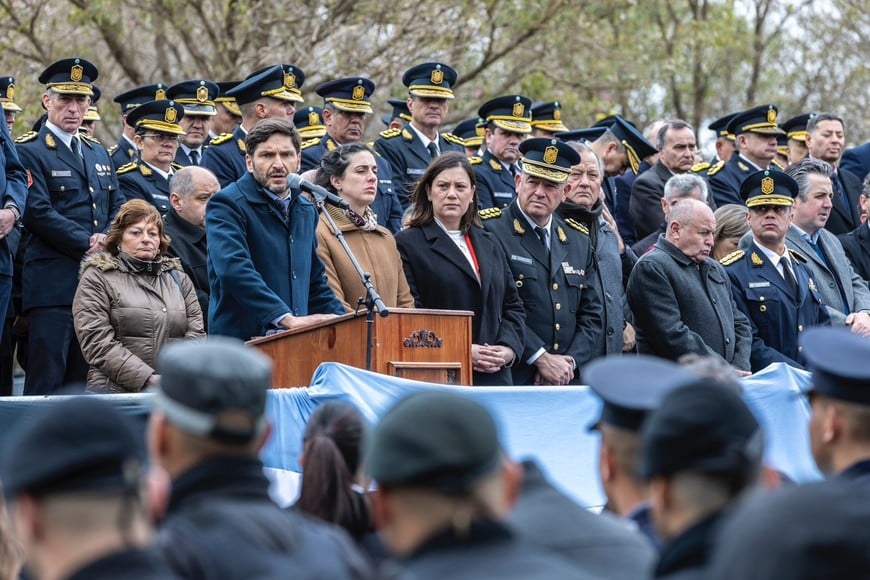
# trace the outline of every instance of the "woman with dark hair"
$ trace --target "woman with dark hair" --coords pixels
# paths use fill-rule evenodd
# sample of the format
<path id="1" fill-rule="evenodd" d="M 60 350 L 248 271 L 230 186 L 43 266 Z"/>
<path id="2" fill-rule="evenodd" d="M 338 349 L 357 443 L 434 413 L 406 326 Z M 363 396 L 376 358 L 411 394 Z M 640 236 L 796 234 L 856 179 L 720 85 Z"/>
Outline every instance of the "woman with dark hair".
<path id="1" fill-rule="evenodd" d="M 324 154 L 315 176 L 316 183 L 341 197 L 351 207 L 347 211 L 327 204 L 326 210 L 336 223 L 363 270 L 371 274 L 371 281 L 387 307 L 413 308 L 414 304 L 392 233 L 377 224 L 377 217 L 369 207 L 376 197 L 378 184 L 377 165 L 372 151 L 363 143 L 353 143 L 339 147 Z M 329 224 L 325 215 L 321 215 L 317 230 L 317 253 L 325 268 L 328 282 L 337 297 L 348 311 L 356 310 L 360 298 L 366 299 L 366 291 L 358 274 Z"/>
<path id="2" fill-rule="evenodd" d="M 193 284 L 184 272 L 179 259 L 165 257 L 170 241 L 164 234 L 162 217 L 154 206 L 143 200 L 130 200 L 121 207 L 110 228 L 105 241 L 106 252 L 89 255 L 82 261 L 79 282 L 72 306 L 74 326 L 84 357 L 90 366 L 87 382 L 89 391 L 102 393 L 139 391 L 158 382 L 159 378 L 154 368 L 159 349 L 172 340 L 204 337 L 202 314 Z"/>
<path id="3" fill-rule="evenodd" d="M 365 426 L 363 417 L 352 405 L 341 402 L 329 402 L 319 406 L 308 421 L 303 440 L 303 449 L 300 462 L 303 469 L 300 496 L 295 505 L 297 510 L 342 527 L 359 543 L 372 529 L 368 500 L 364 494 L 364 488 L 358 485 L 357 478 L 360 466 Z"/>
<path id="4" fill-rule="evenodd" d="M 396 235 L 396 241 L 403 261 L 406 276 L 418 308 L 470 310 L 475 313 L 472 323 L 472 343 L 473 381 L 475 385 L 512 385 L 509 368 L 523 350 L 525 315 L 506 257 L 499 243 L 481 227 L 477 214 L 476 175 L 464 154 L 456 152 L 449 152 L 435 158 L 421 177 L 412 195 L 413 210 L 407 228 Z"/>

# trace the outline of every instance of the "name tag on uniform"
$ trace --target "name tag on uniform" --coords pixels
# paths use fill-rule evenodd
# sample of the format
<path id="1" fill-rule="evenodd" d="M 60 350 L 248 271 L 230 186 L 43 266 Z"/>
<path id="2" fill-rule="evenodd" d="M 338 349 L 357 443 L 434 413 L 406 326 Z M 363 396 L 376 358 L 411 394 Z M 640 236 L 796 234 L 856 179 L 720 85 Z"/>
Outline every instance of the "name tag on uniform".
<path id="1" fill-rule="evenodd" d="M 71 171 L 69 170 L 52 170 L 51 173 L 51 177 L 71 177 Z"/>
<path id="2" fill-rule="evenodd" d="M 771 286 L 771 283 L 768 281 L 765 281 L 761 282 L 750 282 L 749 284 L 749 288 L 766 288 Z"/>
<path id="3" fill-rule="evenodd" d="M 425 171 L 425 169 L 417 169 L 410 168 L 406 169 L 406 174 L 413 175 L 422 175 Z"/>
<path id="4" fill-rule="evenodd" d="M 513 198 L 515 194 L 513 193 L 515 192 L 493 192 L 492 196 L 496 197 L 505 198 Z"/>
<path id="5" fill-rule="evenodd" d="M 510 260 L 530 265 L 532 264 L 532 260 L 529 258 L 521 256 L 513 255 L 512 254 Z"/>

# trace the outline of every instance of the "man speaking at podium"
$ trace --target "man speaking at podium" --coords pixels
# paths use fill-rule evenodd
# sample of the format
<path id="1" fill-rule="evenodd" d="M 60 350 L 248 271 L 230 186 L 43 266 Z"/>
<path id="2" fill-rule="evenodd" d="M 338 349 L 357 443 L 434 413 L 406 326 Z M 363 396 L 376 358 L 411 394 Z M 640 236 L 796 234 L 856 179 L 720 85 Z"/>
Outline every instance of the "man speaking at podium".
<path id="1" fill-rule="evenodd" d="M 288 185 L 287 176 L 298 171 L 300 139 L 291 121 L 284 119 L 264 119 L 252 128 L 245 141 L 248 173 L 213 196 L 206 209 L 206 230 L 208 250 L 208 276 L 211 290 L 208 321 L 210 334 L 230 336 L 245 340 L 279 330 L 292 329 L 344 313 L 344 309 L 327 283 L 324 268 L 316 254 L 315 229 L 319 220 L 315 206 Z"/>

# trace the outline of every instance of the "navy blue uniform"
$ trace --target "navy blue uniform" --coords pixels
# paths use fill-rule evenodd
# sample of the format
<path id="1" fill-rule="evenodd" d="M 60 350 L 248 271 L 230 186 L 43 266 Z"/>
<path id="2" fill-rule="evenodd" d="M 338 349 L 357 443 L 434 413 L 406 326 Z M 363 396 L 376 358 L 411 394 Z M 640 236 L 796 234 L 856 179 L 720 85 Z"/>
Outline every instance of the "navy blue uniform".
<path id="1" fill-rule="evenodd" d="M 568 222 L 554 214 L 552 218 L 550 250 L 549 254 L 514 201 L 504 212 L 496 209 L 484 210 L 481 214 L 484 226 L 500 242 L 508 260 L 518 291 L 526 312 L 526 331 L 523 351 L 512 368 L 514 385 L 532 385 L 537 368 L 525 362 L 543 347 L 549 353 L 573 356 L 578 371 L 593 357 L 603 326 L 602 302 L 592 283 L 595 274 L 592 247 L 584 226 L 574 221 Z"/>
<path id="2" fill-rule="evenodd" d="M 744 202 L 740 195 L 740 188 L 746 178 L 758 170 L 744 158 L 735 152 L 730 158 L 728 162 L 720 162 L 708 168 L 706 174 L 710 191 L 716 207 L 721 207 L 726 204 L 744 205 Z M 772 170 L 776 166 L 771 166 Z"/>
<path id="3" fill-rule="evenodd" d="M 510 205 L 516 197 L 516 193 L 514 175 L 497 159 L 488 150 L 483 154 L 481 163 L 473 165 L 477 180 L 478 204 L 479 209 L 497 208 L 503 209 Z"/>
<path id="4" fill-rule="evenodd" d="M 3 169 L 0 173 L 0 208 L 14 206 L 20 215 L 24 213 L 27 191 L 27 176 L 26 171 L 20 160 L 6 123 L 0 123 L 0 156 L 0 165 Z M 13 256 L 17 248 L 17 241 L 20 235 L 17 231 L 17 227 L 13 226 L 11 233 L 12 239 L 7 236 L 0 240 L 0 312 L 5 316 L 12 290 L 13 262 Z"/>
<path id="5" fill-rule="evenodd" d="M 375 150 L 389 162 L 394 182 L 394 188 L 404 209 L 410 204 L 410 196 L 414 189 L 416 183 L 425 171 L 432 159 L 431 154 L 413 130 L 409 128 L 402 129 L 390 129 L 381 132 L 374 145 Z M 438 140 L 438 148 L 440 153 L 451 151 L 464 152 L 464 148 L 457 138 L 449 134 L 440 134 Z"/>
<path id="6" fill-rule="evenodd" d="M 109 148 L 108 152 L 111 158 L 113 166 L 117 169 L 138 159 L 138 152 L 135 146 L 126 136 L 122 135 L 118 140 L 117 144 Z"/>
<path id="7" fill-rule="evenodd" d="M 388 161 L 372 150 L 378 169 L 378 189 L 377 194 L 370 207 L 377 217 L 378 225 L 385 227 L 394 234 L 402 229 L 403 210 L 394 186 L 391 168 Z M 302 159 L 300 170 L 302 172 L 318 168 L 323 155 L 328 151 L 333 150 L 339 146 L 328 134 L 317 141 L 313 140 L 303 143 L 301 155 Z"/>
<path id="8" fill-rule="evenodd" d="M 245 141 L 246 133 L 239 125 L 232 134 L 227 133 L 219 136 L 211 141 L 208 148 L 204 153 L 201 165 L 214 173 L 221 187 L 224 188 L 241 178 L 247 173 Z"/>
<path id="9" fill-rule="evenodd" d="M 169 180 L 161 175 L 146 163 L 142 161 L 138 161 L 117 169 L 118 180 L 122 192 L 127 200 L 136 199 L 141 199 L 155 206 L 164 218 L 171 209 L 169 199 L 170 190 Z M 174 169 L 180 169 L 180 165 Z"/>
<path id="10" fill-rule="evenodd" d="M 205 153 L 208 148 L 208 145 L 203 145 L 200 149 L 198 163 L 194 164 L 188 153 L 186 153 L 180 145 L 178 148 L 175 159 L 175 163 L 180 167 L 186 167 L 194 165 L 202 165 Z M 191 150 L 192 152 L 196 150 Z"/>
<path id="11" fill-rule="evenodd" d="M 77 286 L 80 262 L 89 248 L 91 236 L 96 233 L 106 233 L 115 215 L 124 201 L 108 153 L 104 147 L 86 137 L 81 139 L 82 160 L 78 158 L 44 125 L 37 134 L 27 134 L 19 140 L 18 151 L 23 165 L 29 170 L 32 181 L 29 189 L 23 221 L 30 235 L 24 237 L 24 258 L 22 308 L 29 318 L 29 354 L 25 393 L 30 394 L 45 394 L 60 388 L 65 382 L 84 381 L 87 367 L 82 357 L 73 329 L 71 307 Z"/>
<path id="12" fill-rule="evenodd" d="M 791 262 L 798 286 L 797 297 L 783 277 L 754 242 L 745 251 L 739 250 L 722 259 L 730 279 L 736 304 L 750 320 L 752 328 L 751 371 L 756 372 L 775 362 L 782 362 L 803 369 L 804 360 L 799 347 L 799 334 L 812 326 L 829 325 L 830 319 L 816 290 L 815 283 L 804 265 L 805 259 L 793 251 Z"/>

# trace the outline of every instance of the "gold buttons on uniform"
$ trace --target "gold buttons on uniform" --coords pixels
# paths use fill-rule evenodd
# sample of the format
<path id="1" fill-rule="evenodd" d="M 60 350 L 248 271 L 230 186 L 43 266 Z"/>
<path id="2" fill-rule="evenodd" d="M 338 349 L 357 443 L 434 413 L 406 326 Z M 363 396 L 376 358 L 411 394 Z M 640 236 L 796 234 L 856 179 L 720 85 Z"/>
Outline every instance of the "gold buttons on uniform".
<path id="1" fill-rule="evenodd" d="M 560 330 L 560 325 L 561 324 L 557 323 L 555 325 L 555 330 L 558 331 Z"/>
<path id="2" fill-rule="evenodd" d="M 94 193 L 94 189 L 93 187 L 89 187 L 89 191 L 92 193 Z"/>
<path id="3" fill-rule="evenodd" d="M 562 309 L 561 308 L 561 304 L 560 303 L 556 303 L 555 305 L 555 309 L 558 310 Z"/>
<path id="4" fill-rule="evenodd" d="M 94 226 L 98 226 L 99 224 L 98 220 L 94 220 Z"/>
<path id="5" fill-rule="evenodd" d="M 553 348 L 553 350 L 557 350 L 559 349 L 559 345 L 558 343 L 554 343 Z"/>
<path id="6" fill-rule="evenodd" d="M 761 305 L 759 310 L 761 311 L 759 312 L 766 312 L 767 309 L 765 305 Z"/>
<path id="7" fill-rule="evenodd" d="M 801 332 L 803 331 L 803 325 L 798 325 L 798 331 Z"/>
<path id="8" fill-rule="evenodd" d="M 553 283 L 552 288 L 555 292 L 556 291 L 560 288 L 559 287 L 558 283 Z"/>
<path id="9" fill-rule="evenodd" d="M 516 282 L 516 286 L 517 288 L 521 288 L 523 285 L 523 281 L 521 280 L 517 280 Z"/>
<path id="10" fill-rule="evenodd" d="M 763 302 L 765 300 L 764 296 L 760 296 L 759 299 L 759 301 Z"/>

